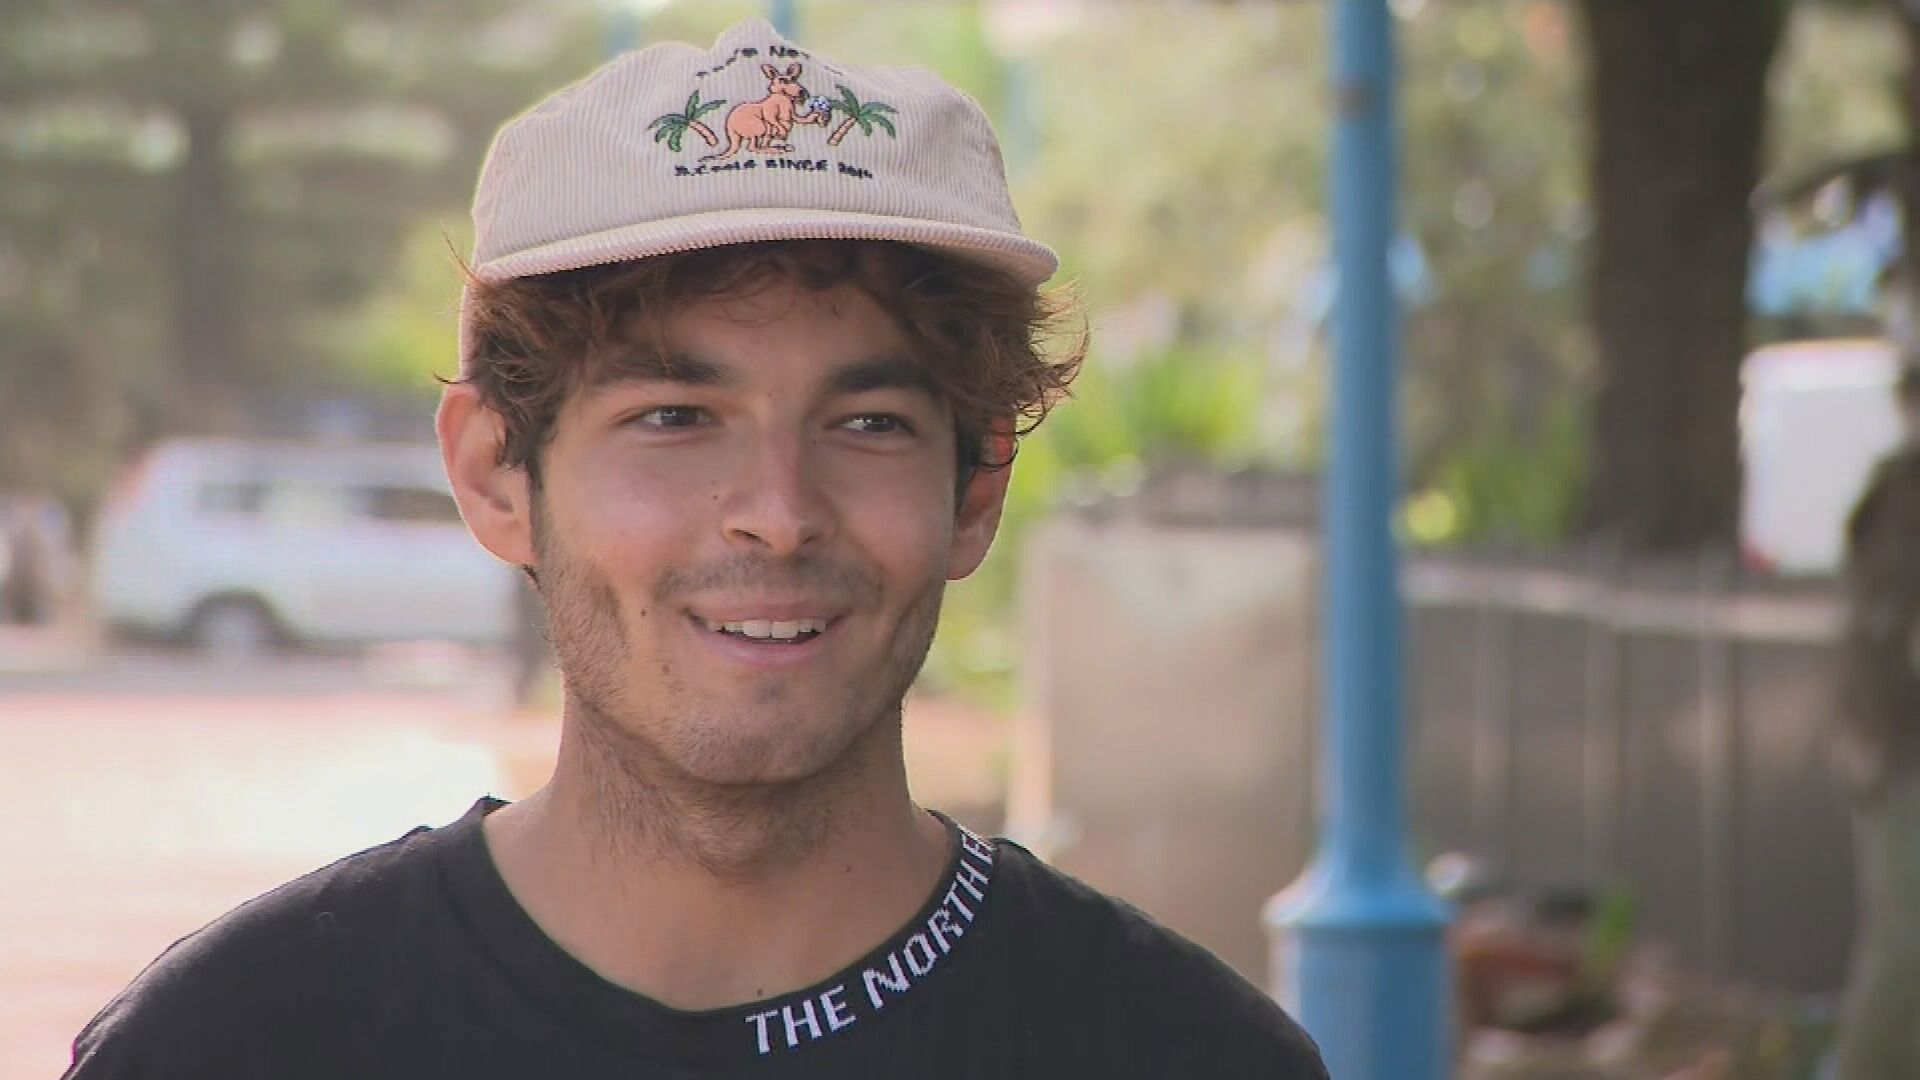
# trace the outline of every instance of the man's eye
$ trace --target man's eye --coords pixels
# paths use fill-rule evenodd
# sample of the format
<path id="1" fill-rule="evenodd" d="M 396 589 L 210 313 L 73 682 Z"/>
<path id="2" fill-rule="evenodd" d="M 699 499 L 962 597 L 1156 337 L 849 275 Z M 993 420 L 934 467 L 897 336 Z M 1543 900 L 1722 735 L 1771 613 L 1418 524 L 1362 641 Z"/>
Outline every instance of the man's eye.
<path id="1" fill-rule="evenodd" d="M 891 414 L 863 414 L 849 419 L 843 424 L 863 433 L 878 434 L 912 433 L 912 428 L 904 418 Z"/>
<path id="2" fill-rule="evenodd" d="M 636 415 L 632 421 L 644 427 L 653 427 L 659 429 L 683 429 L 698 425 L 705 417 L 704 411 L 698 407 L 674 405 L 651 408 Z"/>

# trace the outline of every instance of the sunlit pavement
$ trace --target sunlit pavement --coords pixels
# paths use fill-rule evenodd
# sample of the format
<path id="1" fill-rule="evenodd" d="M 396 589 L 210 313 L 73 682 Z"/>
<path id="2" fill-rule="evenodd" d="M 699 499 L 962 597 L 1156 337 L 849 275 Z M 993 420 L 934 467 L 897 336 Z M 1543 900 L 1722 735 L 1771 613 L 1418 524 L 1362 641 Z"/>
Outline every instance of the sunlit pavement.
<path id="1" fill-rule="evenodd" d="M 66 1066 L 71 1037 L 102 1004 L 172 941 L 254 894 L 336 858 L 397 836 L 415 825 L 452 821 L 481 793 L 521 794 L 544 773 L 539 757 L 553 745 L 549 722 L 499 713 L 499 663 L 446 650 L 395 650 L 364 657 L 307 657 L 224 665 L 163 652 L 96 655 L 41 642 L 32 653 L 0 643 L 0 779 L 0 1078 L 53 1077 Z"/>
<path id="2" fill-rule="evenodd" d="M 391 648 L 360 656 L 296 656 L 227 664 L 161 650 L 96 651 L 83 640 L 0 633 L 0 1080 L 55 1077 L 66 1067 L 71 1039 L 95 1011 L 167 945 L 237 904 L 301 873 L 424 824 L 450 822 L 484 792 L 519 798 L 545 780 L 558 736 L 551 717 L 504 712 L 503 659 L 432 647 Z M 945 702 L 915 698 L 908 705 L 907 757 L 917 797 L 991 829 L 1004 778 L 1004 730 L 994 717 Z"/>

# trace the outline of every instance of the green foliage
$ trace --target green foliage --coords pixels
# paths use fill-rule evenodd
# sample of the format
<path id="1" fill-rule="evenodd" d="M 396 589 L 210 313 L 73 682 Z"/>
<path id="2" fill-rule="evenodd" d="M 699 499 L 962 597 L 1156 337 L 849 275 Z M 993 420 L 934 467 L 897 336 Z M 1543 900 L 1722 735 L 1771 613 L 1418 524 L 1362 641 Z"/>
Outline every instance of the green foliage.
<path id="1" fill-rule="evenodd" d="M 1144 295 L 1165 295 L 1177 310 L 1175 336 L 1184 348 L 1245 352 L 1250 342 L 1266 346 L 1271 393 L 1288 396 L 1299 431 L 1263 433 L 1299 459 L 1316 456 L 1299 438 L 1318 427 L 1320 367 L 1330 361 L 1313 289 L 1328 265 L 1323 207 L 1328 127 L 1324 103 L 1326 12 L 1318 5 L 1133 8 L 1128 19 L 1092 21 L 1047 44 L 1036 80 L 1045 151 L 1021 178 L 1019 196 L 1029 227 L 1064 251 L 1067 271 L 1097 309 L 1127 305 Z M 1426 256 L 1429 296 L 1406 317 L 1404 414 L 1409 477 L 1416 490 L 1438 483 L 1526 494 L 1526 505 L 1475 508 L 1465 527 L 1538 535 L 1570 525 L 1573 473 L 1532 460 L 1551 413 L 1577 411 L 1591 379 L 1592 352 L 1584 322 L 1582 273 L 1591 223 L 1586 208 L 1578 38 L 1566 7 L 1555 3 L 1409 5 L 1400 25 L 1404 129 L 1403 227 Z M 1102 391 L 1090 381 L 1084 396 L 1091 407 Z"/>
<path id="2" fill-rule="evenodd" d="M 17 483 L 101 486 L 104 467 L 138 440 L 169 430 L 245 430 L 263 427 L 258 404 L 341 383 L 341 325 L 382 291 L 419 221 L 464 206 L 486 140 L 510 112 L 583 70 L 598 44 L 598 30 L 586 6 L 530 9 L 512 0 L 467 3 L 277 0 L 236 13 L 221 5 L 134 5 L 76 0 L 0 5 L 0 265 L 0 386 L 31 382 L 33 393 L 0 394 L 0 431 L 7 432 L 6 470 Z M 89 479 L 62 480 L 79 467 Z"/>
<path id="3" fill-rule="evenodd" d="M 1276 274 L 1269 265 L 1276 236 L 1301 217 L 1317 216 L 1324 157 L 1324 16 L 1317 5 L 1136 5 L 1122 18 L 1088 18 L 1035 45 L 1026 61 L 1032 98 L 1024 112 L 1041 137 L 1041 150 L 1018 179 L 1017 199 L 1029 228 L 1062 251 L 1065 276 L 1077 282 L 1096 309 L 1126 305 L 1147 292 L 1164 293 L 1182 312 L 1184 338 L 1257 341 L 1288 312 L 1290 293 L 1302 282 L 1291 274 Z"/>
<path id="4" fill-rule="evenodd" d="M 432 401 L 439 389 L 438 378 L 449 378 L 457 373 L 457 301 L 462 285 L 461 260 L 472 245 L 469 222 L 448 223 L 424 222 L 408 234 L 389 287 L 334 328 L 328 355 L 329 367 L 351 384 L 426 403 Z"/>
<path id="5" fill-rule="evenodd" d="M 665 141 L 671 151 L 677 153 L 682 150 L 684 136 L 706 113 L 719 108 L 725 104 L 724 100 L 701 101 L 697 88 L 689 97 L 682 112 L 665 114 L 653 120 L 649 126 L 654 132 L 654 142 Z"/>
<path id="6" fill-rule="evenodd" d="M 1588 443 L 1586 411 L 1570 398 L 1553 404 L 1538 435 L 1528 440 L 1508 431 L 1485 434 L 1447 456 L 1430 486 L 1408 502 L 1403 515 L 1404 532 L 1413 543 L 1429 545 L 1455 544 L 1467 540 L 1492 541 L 1510 545 L 1547 546 L 1568 534 L 1579 514 Z"/>
<path id="7" fill-rule="evenodd" d="M 966 583 L 949 591 L 939 634 L 924 675 L 930 685 L 1001 709 L 1018 702 L 1018 570 L 1025 542 L 1035 527 L 1064 500 L 1129 492 L 1151 468 L 1178 462 L 1242 463 L 1257 454 L 1258 413 L 1263 365 L 1253 356 L 1212 356 L 1190 348 L 1170 347 L 1115 366 L 1089 365 L 1075 387 L 1075 400 L 1064 404 L 1019 447 L 998 540 L 985 563 Z"/>
<path id="8" fill-rule="evenodd" d="M 1444 475 L 1539 472 L 1528 462 L 1500 463 L 1501 453 L 1531 454 L 1527 432 L 1545 430 L 1545 413 L 1584 399 L 1592 362 L 1583 293 L 1589 231 L 1579 90 L 1580 61 L 1568 10 L 1559 4 L 1427 5 L 1405 28 L 1406 222 L 1430 258 L 1437 291 L 1430 303 L 1408 315 L 1405 410 L 1410 482 L 1417 490 Z M 1529 533 L 1545 523 L 1537 509 L 1489 509 L 1526 520 Z M 1474 513 L 1467 537 L 1492 520 Z M 1489 484 L 1498 491 L 1516 486 L 1508 477 Z"/>
<path id="9" fill-rule="evenodd" d="M 1243 459 L 1253 448 L 1263 366 L 1258 357 L 1211 355 L 1189 344 L 1172 345 L 1121 364 L 1090 363 L 1076 384 L 1075 400 L 1039 430 L 1024 454 L 1044 455 L 1064 469 L 1106 468 L 1122 462 L 1162 464 L 1187 460 L 1226 464 Z"/>
<path id="10" fill-rule="evenodd" d="M 1580 981 L 1583 994 L 1590 1000 L 1603 1000 L 1618 978 L 1634 944 L 1638 915 L 1638 904 L 1631 889 L 1623 885 L 1614 885 L 1603 893 L 1596 911 L 1585 929 L 1580 967 Z"/>
<path id="11" fill-rule="evenodd" d="M 972 0 L 944 0 L 934 3 L 876 3 L 871 0 L 805 0 L 797 4 L 798 36 L 809 48 L 845 63 L 927 67 L 980 102 L 990 116 L 999 114 L 1003 103 L 1005 63 L 988 41 L 979 3 Z M 759 0 L 681 0 L 646 18 L 645 35 L 648 40 L 680 40 L 703 46 L 742 18 L 766 17 L 767 5 Z M 806 72 L 801 79 L 812 91 L 814 74 Z"/>
<path id="12" fill-rule="evenodd" d="M 718 109 L 727 103 L 723 100 L 701 101 L 698 88 L 690 94 L 684 114 L 690 121 L 697 121 L 707 113 Z"/>
<path id="13" fill-rule="evenodd" d="M 895 127 L 885 114 L 898 112 L 893 106 L 880 102 L 861 102 L 853 92 L 841 83 L 835 85 L 842 98 L 834 107 L 842 111 L 861 128 L 863 134 L 871 136 L 876 125 L 885 129 L 890 136 L 897 137 Z"/>
<path id="14" fill-rule="evenodd" d="M 239 349 L 217 368 L 250 388 L 348 383 L 427 396 L 453 362 L 459 221 L 486 141 L 499 122 L 600 60 L 604 10 L 592 5 L 277 0 L 236 23 L 224 10 L 24 0 L 0 7 L 0 429 L 0 481 L 86 488 L 123 444 L 151 430 L 167 406 L 209 390 L 171 354 L 178 260 L 179 117 L 190 107 L 226 109 L 238 127 L 228 157 L 235 231 L 202 242 L 229 245 Z M 1103 327 L 1077 395 L 1023 445 L 999 545 L 974 580 L 953 591 L 930 677 L 1010 696 L 1015 570 L 1025 534 L 1052 507 L 1081 493 L 1123 489 L 1164 462 L 1314 456 L 1327 354 L 1315 284 L 1326 267 L 1327 6 L 1312 4 L 1128 4 L 1123 18 L 1089 8 L 1029 40 L 1005 32 L 998 3 L 881 4 L 807 0 L 799 5 L 803 41 L 844 62 L 925 65 L 976 98 L 1002 131 L 1026 228 L 1055 247 L 1096 319 L 1159 297 L 1171 312 L 1165 332 L 1126 342 Z M 1582 300 L 1591 229 L 1585 188 L 1584 57 L 1569 6 L 1550 0 L 1455 3 L 1402 3 L 1403 226 L 1427 257 L 1430 296 L 1407 317 L 1404 406 L 1411 531 L 1423 540 L 1549 542 L 1571 526 L 1583 464 L 1593 360 Z M 1902 121 L 1889 90 L 1905 59 L 1883 11 L 1800 4 L 1773 89 L 1779 162 L 1787 169 L 1898 136 Z M 735 20 L 765 13 L 755 0 L 675 3 L 645 17 L 642 38 L 706 42 Z M 679 150 L 692 126 L 726 105 L 697 96 L 649 125 L 652 137 Z M 894 134 L 898 112 L 838 89 L 840 118 Z"/>
<path id="15" fill-rule="evenodd" d="M 1800 4 L 1784 38 L 1769 91 L 1773 114 L 1769 178 L 1799 177 L 1835 158 L 1897 145 L 1907 136 L 1897 86 L 1908 59 L 1901 32 L 1886 0 L 1825 1 Z"/>

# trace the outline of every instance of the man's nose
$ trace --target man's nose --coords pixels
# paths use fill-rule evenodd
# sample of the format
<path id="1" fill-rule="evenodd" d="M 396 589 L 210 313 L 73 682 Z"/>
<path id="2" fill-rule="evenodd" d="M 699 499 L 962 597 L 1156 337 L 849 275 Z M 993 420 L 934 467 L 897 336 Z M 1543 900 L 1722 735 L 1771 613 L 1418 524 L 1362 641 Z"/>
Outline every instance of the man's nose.
<path id="1" fill-rule="evenodd" d="M 783 557 L 797 553 L 810 544 L 818 544 L 832 533 L 833 509 L 816 474 L 805 437 L 761 439 L 742 459 L 723 509 L 722 529 L 730 543 L 752 546 L 768 556 Z"/>

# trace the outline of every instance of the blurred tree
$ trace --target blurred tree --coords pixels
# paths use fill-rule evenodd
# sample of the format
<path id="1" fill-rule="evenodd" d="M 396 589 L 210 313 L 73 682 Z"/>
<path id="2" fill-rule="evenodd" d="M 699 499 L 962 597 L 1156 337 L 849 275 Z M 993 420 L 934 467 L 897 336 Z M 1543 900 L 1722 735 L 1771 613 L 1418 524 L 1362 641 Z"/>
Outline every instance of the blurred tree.
<path id="1" fill-rule="evenodd" d="M 385 281 L 415 219 L 464 204 L 485 142 L 504 117 L 599 59 L 599 29 L 582 6 L 541 9 L 504 0 L 360 0 L 131 6 L 104 0 L 23 0 L 0 6 L 0 288 L 0 384 L 28 378 L 38 396 L 0 395 L 1 468 L 17 482 L 49 482 L 45 455 L 111 453 L 124 438 L 164 430 L 244 430 L 265 391 L 323 377 L 334 326 Z"/>
<path id="2" fill-rule="evenodd" d="M 1920 531 L 1920 371 L 1909 370 L 1895 390 L 1902 421 L 1902 442 L 1877 465 L 1846 526 L 1845 620 L 1839 638 L 1834 744 L 1853 801 L 1855 856 L 1859 866 L 1858 927 L 1834 1074 L 1847 1080 L 1913 1076 L 1920 1071 L 1920 1045 L 1912 1026 L 1920 1003 L 1920 546 L 1914 542 Z"/>
<path id="3" fill-rule="evenodd" d="M 1323 215 L 1327 126 L 1324 101 L 1326 13 L 1320 5 L 1146 5 L 1130 8 L 1126 19 L 1086 19 L 1034 48 L 1044 149 L 1020 179 L 1020 204 L 1030 227 L 1060 248 L 1098 318 L 1093 367 L 1124 361 L 1127 350 L 1176 339 L 1195 366 L 1256 349 L 1268 362 L 1260 394 L 1269 453 L 1301 465 L 1317 459 L 1318 388 L 1330 287 Z M 1581 487 L 1583 458 L 1558 449 L 1587 430 L 1564 402 L 1583 399 L 1591 380 L 1592 348 L 1581 310 L 1582 257 L 1593 223 L 1579 161 L 1581 56 L 1577 28 L 1559 2 L 1443 4 L 1401 0 L 1404 236 L 1422 264 L 1409 287 L 1404 392 L 1409 485 L 1524 493 L 1519 499 L 1477 498 L 1456 508 L 1444 541 L 1492 537 L 1550 543 L 1569 529 Z M 1075 409 L 1103 408 L 1092 396 Z"/>
<path id="4" fill-rule="evenodd" d="M 959 691 L 998 708 L 1015 703 L 1018 651 L 1008 625 L 1018 604 L 1019 552 L 1029 530 L 1065 502 L 1087 501 L 1137 488 L 1148 468 L 1176 463 L 1240 464 L 1258 457 L 1259 394 L 1263 365 L 1255 354 L 1200 354 L 1177 344 L 1129 358 L 1124 364 L 1087 367 L 1075 388 L 1087 405 L 1061 409 L 1021 445 L 998 540 L 985 563 L 964 588 L 951 591 L 943 605 L 941 627 L 924 675 L 943 691 Z"/>
<path id="5" fill-rule="evenodd" d="M 472 247 L 471 221 L 446 222 L 430 219 L 417 223 L 405 238 L 404 248 L 398 252 L 385 286 L 338 325 L 324 347 L 331 358 L 329 366 L 342 388 L 359 387 L 382 391 L 422 407 L 416 411 L 424 424 L 441 389 L 438 379 L 452 377 L 457 371 L 458 300 L 464 279 L 461 262 Z"/>
<path id="6" fill-rule="evenodd" d="M 1912 240 L 1920 227 L 1920 0 L 1882 0 L 1892 14 L 1906 46 L 1906 69 L 1896 89 L 1905 123 L 1905 144 L 1897 153 L 1898 166 L 1890 170 L 1891 183 L 1900 201 L 1906 241 L 1902 250 L 1902 267 L 1909 313 L 1920 313 L 1920 244 Z M 1913 340 L 1901 341 L 1911 359 L 1920 361 L 1920 340 Z M 1909 319 L 1908 330 L 1913 330 Z"/>
<path id="7" fill-rule="evenodd" d="M 1700 0 L 1681 15 L 1661 0 L 1581 0 L 1591 59 L 1592 136 L 1590 162 L 1596 218 L 1591 309 L 1601 355 L 1589 508 L 1591 524 L 1634 550 L 1686 549 L 1734 539 L 1740 495 L 1737 422 L 1739 364 L 1746 348 L 1745 283 L 1752 229 L 1749 200 L 1758 180 L 1766 115 L 1768 72 L 1786 21 L 1789 0 Z"/>
<path id="8" fill-rule="evenodd" d="M 1816 216 L 1852 218 L 1864 211 L 1876 196 L 1891 195 L 1899 207 L 1903 235 L 1912 236 L 1920 224 L 1920 0 L 1823 0 L 1821 6 L 1850 14 L 1871 14 L 1861 21 L 1882 39 L 1867 46 L 1882 48 L 1893 41 L 1903 57 L 1899 74 L 1891 79 L 1886 103 L 1898 119 L 1889 125 L 1872 105 L 1854 112 L 1869 117 L 1864 124 L 1855 119 L 1847 133 L 1822 143 L 1822 154 L 1810 159 L 1794 158 L 1782 163 L 1778 180 L 1769 183 L 1764 192 L 1767 208 L 1785 213 L 1809 204 L 1826 211 L 1837 204 L 1826 199 L 1829 194 L 1842 194 L 1838 211 Z M 1899 251 L 1899 285 L 1884 298 L 1905 306 L 1884 330 L 1895 337 L 1911 362 L 1920 363 L 1920 327 L 1911 315 L 1920 312 L 1920 244 L 1906 242 Z"/>
<path id="9" fill-rule="evenodd" d="M 1913 541 L 1920 526 L 1920 367 L 1909 366 L 1895 390 L 1904 424 L 1902 442 L 1877 465 L 1846 524 L 1845 618 L 1837 643 L 1834 742 L 1854 813 L 1854 858 L 1861 869 L 1856 907 L 1857 928 L 1832 1071 L 1845 1080 L 1913 1075 L 1920 1066 L 1920 1046 L 1912 1027 L 1920 992 L 1920 858 L 1920 659 L 1920 550 Z M 1894 301 L 1905 306 L 1883 329 L 1900 344 L 1909 365 L 1920 364 L 1920 335 L 1913 318 L 1920 310 L 1920 89 L 1920 0 L 1827 0 L 1834 7 L 1876 11 L 1891 22 L 1904 49 L 1904 70 L 1891 86 L 1901 120 L 1899 137 L 1857 141 L 1769 193 L 1782 204 L 1824 193 L 1840 180 L 1855 212 L 1874 194 L 1891 193 L 1900 207 L 1902 242 Z"/>
<path id="10" fill-rule="evenodd" d="M 1584 58 L 1570 12 L 1561 3 L 1406 5 L 1403 217 L 1429 257 L 1433 294 L 1408 310 L 1406 415 L 1412 484 L 1447 501 L 1450 531 L 1437 539 L 1548 545 L 1563 538 L 1576 523 L 1588 430 L 1582 412 L 1593 382 L 1591 332 L 1581 310 L 1584 253 L 1593 229 L 1589 195 L 1580 164 L 1579 92 Z"/>

